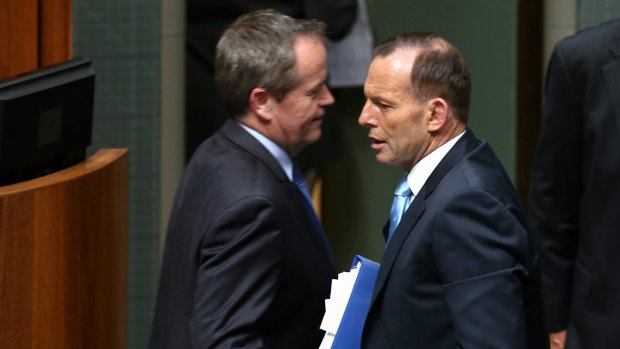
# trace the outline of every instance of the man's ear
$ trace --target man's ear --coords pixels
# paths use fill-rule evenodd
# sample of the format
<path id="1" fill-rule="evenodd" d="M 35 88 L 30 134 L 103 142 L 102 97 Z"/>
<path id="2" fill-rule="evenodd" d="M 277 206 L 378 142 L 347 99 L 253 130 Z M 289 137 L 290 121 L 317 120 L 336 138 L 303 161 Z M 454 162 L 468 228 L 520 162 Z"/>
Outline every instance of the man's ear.
<path id="1" fill-rule="evenodd" d="M 269 121 L 272 117 L 271 110 L 272 97 L 266 89 L 259 87 L 255 87 L 250 93 L 249 100 L 249 104 L 250 108 L 254 114 L 258 116 L 261 120 L 265 121 Z"/>
<path id="2" fill-rule="evenodd" d="M 430 100 L 427 104 L 430 115 L 428 125 L 428 132 L 435 132 L 441 129 L 446 122 L 448 118 L 449 107 L 447 102 L 442 98 L 437 97 Z"/>

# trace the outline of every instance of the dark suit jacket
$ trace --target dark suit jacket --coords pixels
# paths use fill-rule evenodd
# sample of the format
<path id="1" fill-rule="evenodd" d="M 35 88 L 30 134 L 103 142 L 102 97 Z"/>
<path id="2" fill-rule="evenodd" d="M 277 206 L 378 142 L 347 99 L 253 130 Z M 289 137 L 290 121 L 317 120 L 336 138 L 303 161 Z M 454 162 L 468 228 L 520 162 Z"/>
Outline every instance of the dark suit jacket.
<path id="1" fill-rule="evenodd" d="M 179 188 L 173 210 L 167 236 L 154 320 L 149 347 L 174 349 L 193 348 L 300 348 L 317 349 L 324 333 L 318 328 L 324 313 L 324 300 L 329 297 L 331 280 L 335 273 L 329 256 L 305 209 L 301 193 L 288 179 L 280 166 L 267 150 L 236 123 L 229 121 L 215 135 L 201 145 L 188 165 Z"/>
<path id="2" fill-rule="evenodd" d="M 531 210 L 534 230 L 539 236 L 547 319 L 550 332 L 565 329 L 570 323 L 586 348 L 606 348 L 617 341 L 617 335 L 620 328 L 620 19 L 587 30 L 563 40 L 556 45 L 549 64 L 546 87 L 546 98 L 539 142 L 532 175 Z"/>
<path id="3" fill-rule="evenodd" d="M 477 138 L 468 130 L 447 154 L 430 176 L 404 215 L 388 244 L 383 258 L 363 336 L 363 348 L 382 349 L 401 348 L 405 349 L 510 348 L 532 349 L 547 348 L 547 339 L 540 319 L 541 303 L 537 265 L 537 259 L 526 223 L 512 184 L 499 161 L 486 143 Z"/>

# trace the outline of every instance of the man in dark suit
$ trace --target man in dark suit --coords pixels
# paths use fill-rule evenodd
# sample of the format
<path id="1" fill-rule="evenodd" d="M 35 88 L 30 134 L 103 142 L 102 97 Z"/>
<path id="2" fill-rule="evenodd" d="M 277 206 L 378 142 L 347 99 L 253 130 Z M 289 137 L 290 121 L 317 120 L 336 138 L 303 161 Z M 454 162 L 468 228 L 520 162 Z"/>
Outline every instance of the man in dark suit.
<path id="1" fill-rule="evenodd" d="M 215 47 L 224 30 L 240 15 L 259 9 L 272 9 L 295 18 L 319 20 L 326 24 L 326 37 L 332 40 L 339 40 L 347 34 L 356 18 L 356 0 L 186 0 L 187 25 L 186 34 L 186 102 L 185 125 L 185 150 L 187 160 L 203 140 L 210 136 L 227 120 L 229 113 L 216 90 L 214 72 Z M 304 151 L 304 165 L 317 165 L 310 163 L 319 161 L 317 156 L 329 157 L 330 152 L 323 148 L 329 146 L 329 142 L 318 147 L 316 142 L 311 148 L 315 148 L 313 152 Z M 318 143 L 325 142 L 322 138 Z"/>
<path id="2" fill-rule="evenodd" d="M 241 17 L 225 32 L 217 47 L 216 80 L 233 117 L 219 131 L 200 146 L 188 165 L 177 193 L 167 236 L 154 320 L 149 348 L 283 348 L 317 348 L 323 335 L 319 328 L 334 271 L 325 237 L 308 200 L 292 181 L 296 172 L 290 158 L 320 137 L 323 107 L 335 102 L 325 83 L 327 77 L 326 54 L 323 38 L 324 26 L 318 21 L 297 20 L 273 11 L 257 11 Z"/>
<path id="3" fill-rule="evenodd" d="M 369 128 L 369 137 L 378 163 L 401 167 L 406 173 L 402 181 L 407 202 L 403 216 L 399 219 L 393 206 L 393 216 L 385 228 L 387 244 L 380 268 L 362 338 L 363 348 L 451 349 L 458 348 L 538 349 L 549 347 L 540 318 L 542 303 L 537 275 L 538 261 L 526 221 L 510 180 L 488 144 L 476 138 L 467 125 L 471 86 L 468 68 L 460 52 L 443 38 L 431 33 L 406 33 L 377 46 L 364 88 L 367 100 L 359 118 L 360 125 Z"/>
<path id="4" fill-rule="evenodd" d="M 617 335 L 620 328 L 620 95 L 620 20 L 615 20 L 580 32 L 559 42 L 552 53 L 548 68 L 543 119 L 532 175 L 530 202 L 532 226 L 540 242 L 540 248 L 546 320 L 553 348 L 588 349 L 617 347 Z"/>

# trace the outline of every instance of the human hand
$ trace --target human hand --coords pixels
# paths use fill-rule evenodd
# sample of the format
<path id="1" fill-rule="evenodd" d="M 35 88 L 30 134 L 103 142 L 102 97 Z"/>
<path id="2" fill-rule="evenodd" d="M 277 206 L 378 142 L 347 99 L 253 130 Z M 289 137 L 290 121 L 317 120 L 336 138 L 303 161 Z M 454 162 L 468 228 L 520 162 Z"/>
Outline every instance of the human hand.
<path id="1" fill-rule="evenodd" d="M 550 349 L 564 349 L 566 337 L 566 330 L 561 330 L 563 331 L 553 332 L 549 334 L 550 345 Z"/>

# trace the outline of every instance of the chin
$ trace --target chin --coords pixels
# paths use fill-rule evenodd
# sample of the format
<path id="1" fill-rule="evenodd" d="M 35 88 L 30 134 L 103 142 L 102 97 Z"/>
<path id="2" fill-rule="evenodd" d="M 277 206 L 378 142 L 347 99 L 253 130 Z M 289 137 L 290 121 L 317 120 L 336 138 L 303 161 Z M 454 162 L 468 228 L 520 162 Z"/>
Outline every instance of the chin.
<path id="1" fill-rule="evenodd" d="M 393 158 L 388 158 L 384 156 L 383 157 L 381 153 L 377 153 L 376 156 L 376 161 L 380 164 L 388 166 L 393 166 L 400 167 L 396 163 Z"/>
<path id="2" fill-rule="evenodd" d="M 381 155 L 382 154 L 376 154 L 375 158 L 378 163 L 384 165 L 389 165 L 389 162 L 382 158 Z"/>
<path id="3" fill-rule="evenodd" d="M 309 144 L 317 142 L 321 137 L 322 136 L 322 132 L 320 129 L 315 132 L 312 132 L 312 133 L 308 135 L 306 139 Z"/>

